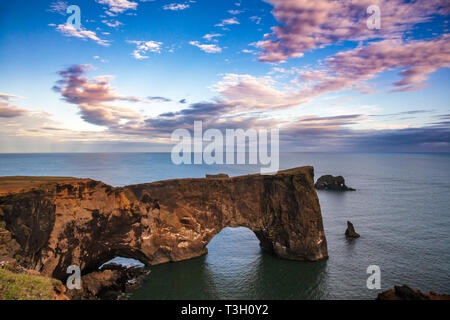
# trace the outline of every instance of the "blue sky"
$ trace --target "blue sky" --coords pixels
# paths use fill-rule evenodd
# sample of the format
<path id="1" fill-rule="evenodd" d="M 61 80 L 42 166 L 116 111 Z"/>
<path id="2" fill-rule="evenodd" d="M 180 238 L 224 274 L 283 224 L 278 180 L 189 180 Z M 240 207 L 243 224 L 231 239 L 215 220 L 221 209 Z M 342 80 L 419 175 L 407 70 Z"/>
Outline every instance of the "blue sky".
<path id="1" fill-rule="evenodd" d="M 215 1 L 207 0 L 185 1 L 94 0 L 72 1 L 15 1 L 0 3 L 0 152 L 170 151 L 170 133 L 177 128 L 192 128 L 194 120 L 202 120 L 209 129 L 279 127 L 282 151 L 369 151 L 450 152 L 449 120 L 450 116 L 450 69 L 449 4 L 442 0 L 412 1 L 343 1 L 269 0 Z M 365 24 L 370 15 L 365 10 L 371 3 L 380 6 L 381 29 L 371 31 Z M 81 10 L 81 30 L 66 24 L 69 15 L 65 10 L 68 5 L 78 5 Z"/>

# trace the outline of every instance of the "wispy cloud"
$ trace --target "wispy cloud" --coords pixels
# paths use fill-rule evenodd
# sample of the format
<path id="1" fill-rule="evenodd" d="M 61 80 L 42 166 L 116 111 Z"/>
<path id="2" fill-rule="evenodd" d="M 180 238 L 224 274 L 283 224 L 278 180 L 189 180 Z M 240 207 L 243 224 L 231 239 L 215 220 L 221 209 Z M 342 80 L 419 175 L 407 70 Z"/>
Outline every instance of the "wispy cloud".
<path id="1" fill-rule="evenodd" d="M 153 102 L 170 102 L 171 100 L 171 99 L 159 96 L 151 96 L 147 98 L 148 101 Z"/>
<path id="2" fill-rule="evenodd" d="M 302 75 L 303 81 L 319 81 L 313 87 L 314 93 L 322 93 L 339 90 L 359 84 L 365 85 L 365 81 L 372 79 L 382 72 L 394 69 L 400 69 L 399 75 L 403 78 L 393 83 L 396 91 L 409 91 L 421 89 L 428 75 L 440 68 L 450 67 L 450 35 L 443 36 L 432 40 L 412 41 L 406 44 L 399 40 L 386 40 L 373 43 L 367 46 L 337 53 L 325 60 L 325 69 L 317 71 L 307 72 Z"/>
<path id="3" fill-rule="evenodd" d="M 231 17 L 233 18 L 224 19 L 219 23 L 214 26 L 218 27 L 222 27 L 226 25 L 235 25 L 240 24 L 236 17 Z"/>
<path id="4" fill-rule="evenodd" d="M 420 110 L 412 110 L 399 112 L 395 113 L 383 114 L 377 114 L 369 115 L 369 117 L 395 117 L 409 115 L 415 115 L 419 114 L 430 113 L 434 111 L 432 110 L 427 110 L 424 109 Z"/>
<path id="5" fill-rule="evenodd" d="M 251 16 L 249 19 L 255 23 L 258 24 L 260 24 L 262 20 L 262 18 L 258 16 Z"/>
<path id="6" fill-rule="evenodd" d="M 108 26 L 112 28 L 116 28 L 124 24 L 117 20 L 102 20 L 102 24 L 103 23 Z"/>
<path id="7" fill-rule="evenodd" d="M 15 101 L 20 97 L 13 95 L 4 93 L 0 93 L 0 118 L 12 118 L 21 116 L 27 113 L 27 111 L 26 110 L 13 105 L 10 103 Z"/>
<path id="8" fill-rule="evenodd" d="M 224 103 L 237 106 L 242 110 L 264 109 L 269 110 L 279 109 L 292 107 L 308 101 L 308 97 L 305 97 L 302 92 L 290 91 L 283 91 L 277 88 L 274 80 L 270 76 L 260 77 L 256 77 L 246 74 L 226 74 L 223 79 L 213 86 L 214 90 L 220 94 Z"/>
<path id="9" fill-rule="evenodd" d="M 86 40 L 90 39 L 103 46 L 109 46 L 110 42 L 110 41 L 99 38 L 96 34 L 96 32 L 92 31 L 82 28 L 78 29 L 76 28 L 71 24 L 61 24 L 57 25 L 51 25 L 56 27 L 56 30 L 66 36 L 74 37 Z"/>
<path id="10" fill-rule="evenodd" d="M 176 3 L 172 3 L 170 4 L 165 5 L 162 7 L 164 11 L 165 10 L 178 11 L 184 10 L 189 8 L 191 6 L 188 4 Z"/>
<path id="11" fill-rule="evenodd" d="M 214 44 L 202 44 L 198 41 L 191 41 L 188 43 L 199 48 L 203 51 L 207 53 L 218 53 L 222 52 L 222 48 Z"/>
<path id="12" fill-rule="evenodd" d="M 223 34 L 216 33 L 214 34 L 207 34 L 203 36 L 203 39 L 205 39 L 209 41 L 214 41 L 212 40 L 216 41 L 217 40 L 213 38 L 215 38 L 223 36 Z"/>
<path id="13" fill-rule="evenodd" d="M 103 63 L 108 63 L 109 61 L 109 60 L 102 58 L 99 56 L 93 56 L 93 59 L 98 60 Z"/>
<path id="14" fill-rule="evenodd" d="M 160 53 L 161 51 L 162 42 L 152 41 L 126 41 L 131 44 L 135 44 L 137 46 L 136 50 L 134 50 L 132 54 L 135 58 L 139 60 L 146 59 L 149 57 L 145 55 L 148 52 L 156 53 Z"/>
<path id="15" fill-rule="evenodd" d="M 97 3 L 102 4 L 107 6 L 106 14 L 110 16 L 115 16 L 128 10 L 136 10 L 138 3 L 136 2 L 125 0 L 95 0 Z"/>
<path id="16" fill-rule="evenodd" d="M 61 15 L 66 15 L 66 10 L 68 6 L 67 2 L 63 1 L 55 1 L 50 4 L 50 8 L 46 10 L 53 13 L 57 13 Z"/>

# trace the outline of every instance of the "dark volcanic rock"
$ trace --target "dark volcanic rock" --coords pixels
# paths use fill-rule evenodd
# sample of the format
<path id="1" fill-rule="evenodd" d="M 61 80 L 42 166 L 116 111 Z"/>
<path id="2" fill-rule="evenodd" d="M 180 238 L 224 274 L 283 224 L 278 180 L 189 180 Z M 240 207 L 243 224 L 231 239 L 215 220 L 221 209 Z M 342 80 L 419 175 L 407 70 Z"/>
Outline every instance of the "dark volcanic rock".
<path id="1" fill-rule="evenodd" d="M 345 235 L 350 238 L 359 238 L 360 236 L 355 230 L 353 224 L 349 221 L 347 221 L 347 228 L 345 232 Z"/>
<path id="2" fill-rule="evenodd" d="M 333 177 L 335 176 L 329 175 L 325 175 L 320 177 L 317 181 L 314 186 L 317 190 L 323 190 L 344 191 L 355 191 L 355 189 L 346 186 L 345 183 L 345 179 L 341 176 Z"/>
<path id="3" fill-rule="evenodd" d="M 206 178 L 210 179 L 215 178 L 228 178 L 230 177 L 226 174 L 220 173 L 222 174 L 206 174 Z"/>
<path id="4" fill-rule="evenodd" d="M 418 290 L 415 290 L 405 285 L 401 286 L 396 286 L 392 289 L 385 291 L 379 294 L 376 299 L 379 300 L 450 300 L 450 295 L 444 294 L 438 294 L 432 291 L 428 294 L 422 292 Z"/>
<path id="5" fill-rule="evenodd" d="M 131 292 L 138 289 L 142 281 L 143 277 L 150 272 L 141 267 L 126 267 L 113 263 L 111 263 L 102 267 L 99 271 L 92 272 L 81 277 L 82 290 L 68 290 L 67 294 L 71 299 L 78 300 L 95 300 L 99 299 L 106 300 L 116 300 L 121 294 Z"/>
<path id="6" fill-rule="evenodd" d="M 284 259 L 315 261 L 328 257 L 327 246 L 318 197 L 313 185 L 314 174 L 312 166 L 280 171 L 277 175 L 249 175 L 224 179 L 179 179 L 115 188 L 97 181 L 86 179 L 73 179 L 69 181 L 58 181 L 54 178 L 48 182 L 20 187 L 17 179 L 14 191 L 0 181 L 0 220 L 5 222 L 4 228 L 19 246 L 4 251 L 21 257 L 21 263 L 28 268 L 64 281 L 68 276 L 65 270 L 72 265 L 78 265 L 84 274 L 95 271 L 104 263 L 118 256 L 137 259 L 149 266 L 172 261 L 181 261 L 206 254 L 209 241 L 225 227 L 246 227 L 254 231 L 263 248 Z"/>

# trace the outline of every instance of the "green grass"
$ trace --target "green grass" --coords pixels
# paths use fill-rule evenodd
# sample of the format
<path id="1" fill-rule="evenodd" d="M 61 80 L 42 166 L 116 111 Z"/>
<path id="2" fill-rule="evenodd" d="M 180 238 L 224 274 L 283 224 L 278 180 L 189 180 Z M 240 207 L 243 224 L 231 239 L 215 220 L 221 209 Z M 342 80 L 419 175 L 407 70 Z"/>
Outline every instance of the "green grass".
<path id="1" fill-rule="evenodd" d="M 55 285 L 62 284 L 59 280 L 37 275 L 15 273 L 4 268 L 0 268 L 0 300 L 50 300 L 53 298 Z"/>

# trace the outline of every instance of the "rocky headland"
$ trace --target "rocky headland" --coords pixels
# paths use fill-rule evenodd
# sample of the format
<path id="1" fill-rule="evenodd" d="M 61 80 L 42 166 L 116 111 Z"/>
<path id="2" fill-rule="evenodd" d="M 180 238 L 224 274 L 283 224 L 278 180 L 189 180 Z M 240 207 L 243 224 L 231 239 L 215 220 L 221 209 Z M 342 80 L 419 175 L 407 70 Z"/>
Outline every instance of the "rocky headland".
<path id="1" fill-rule="evenodd" d="M 5 257 L 13 257 L 25 268 L 62 280 L 67 279 L 66 269 L 73 264 L 79 266 L 84 276 L 94 272 L 104 272 L 98 267 L 117 256 L 134 258 L 149 266 L 167 262 L 185 260 L 205 254 L 210 240 L 225 227 L 247 227 L 255 233 L 264 249 L 283 259 L 314 261 L 327 258 L 327 245 L 319 202 L 314 186 L 314 172 L 312 167 L 302 167 L 279 172 L 275 175 L 250 175 L 230 178 L 223 176 L 198 179 L 178 179 L 116 188 L 95 180 L 68 178 L 6 177 L 0 179 L 0 253 Z M 111 271 L 109 276 L 129 280 L 120 275 Z"/>

